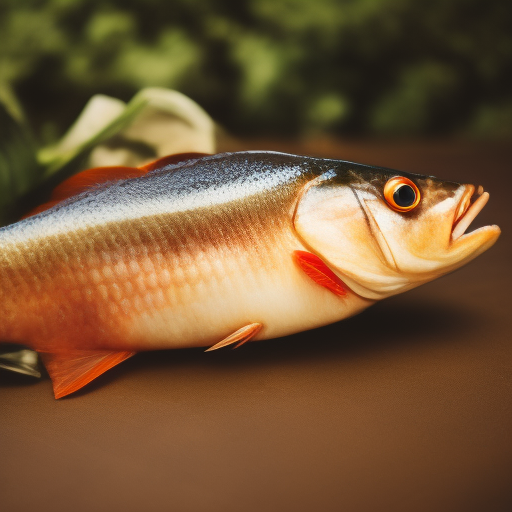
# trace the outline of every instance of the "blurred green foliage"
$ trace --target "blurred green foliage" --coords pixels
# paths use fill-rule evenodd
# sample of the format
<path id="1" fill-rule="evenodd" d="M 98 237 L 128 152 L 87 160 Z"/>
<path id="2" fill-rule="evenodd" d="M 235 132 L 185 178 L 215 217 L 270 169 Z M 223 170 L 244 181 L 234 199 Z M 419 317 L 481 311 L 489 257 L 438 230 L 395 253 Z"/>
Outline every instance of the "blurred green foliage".
<path id="1" fill-rule="evenodd" d="M 381 134 L 394 135 L 468 134 L 487 137 L 508 137 L 512 135 L 512 2 L 501 0 L 254 0 L 241 2 L 219 0 L 0 0 L 0 96 L 15 91 L 42 143 L 55 140 L 70 125 L 92 94 L 102 93 L 128 100 L 142 87 L 157 86 L 180 90 L 203 106 L 220 123 L 236 135 L 336 133 L 355 135 Z"/>

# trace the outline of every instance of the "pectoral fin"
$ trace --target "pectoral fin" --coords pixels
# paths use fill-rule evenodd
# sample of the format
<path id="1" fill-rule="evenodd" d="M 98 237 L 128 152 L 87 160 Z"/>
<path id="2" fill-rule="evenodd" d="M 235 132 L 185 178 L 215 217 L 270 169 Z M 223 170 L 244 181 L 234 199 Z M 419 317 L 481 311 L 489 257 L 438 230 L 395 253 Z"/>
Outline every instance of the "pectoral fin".
<path id="1" fill-rule="evenodd" d="M 41 353 L 40 355 L 51 378 L 56 399 L 63 397 L 78 390 L 111 368 L 135 354 L 135 352 L 119 352 L 78 350 L 53 353 Z"/>
<path id="2" fill-rule="evenodd" d="M 237 343 L 234 348 L 238 348 L 256 335 L 260 331 L 263 326 L 261 323 L 252 323 L 241 328 L 222 340 L 206 350 L 205 352 L 216 350 L 232 344 Z"/>
<path id="3" fill-rule="evenodd" d="M 318 284 L 326 288 L 335 294 L 339 296 L 347 295 L 348 290 L 346 286 L 336 274 L 316 255 L 305 251 L 298 251 L 294 251 L 293 256 L 298 266 L 302 269 L 305 274 Z"/>

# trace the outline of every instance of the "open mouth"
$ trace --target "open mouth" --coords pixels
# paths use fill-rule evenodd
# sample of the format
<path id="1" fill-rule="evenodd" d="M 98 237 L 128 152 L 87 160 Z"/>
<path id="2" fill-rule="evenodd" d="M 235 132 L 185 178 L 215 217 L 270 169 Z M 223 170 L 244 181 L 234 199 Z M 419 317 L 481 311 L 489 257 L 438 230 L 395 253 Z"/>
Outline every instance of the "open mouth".
<path id="1" fill-rule="evenodd" d="M 456 240 L 466 233 L 466 231 L 472 222 L 485 206 L 489 199 L 489 193 L 484 191 L 482 186 L 479 186 L 476 190 L 473 185 L 469 185 L 467 190 L 462 199 L 459 205 L 456 213 L 452 231 L 452 241 Z"/>

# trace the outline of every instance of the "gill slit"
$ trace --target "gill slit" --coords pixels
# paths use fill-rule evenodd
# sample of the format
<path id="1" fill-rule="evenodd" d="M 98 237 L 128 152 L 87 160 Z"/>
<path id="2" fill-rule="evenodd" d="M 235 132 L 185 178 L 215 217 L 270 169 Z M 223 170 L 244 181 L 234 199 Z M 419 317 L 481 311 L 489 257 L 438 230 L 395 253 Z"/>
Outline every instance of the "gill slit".
<path id="1" fill-rule="evenodd" d="M 364 198 L 360 198 L 355 188 L 351 184 L 349 186 L 353 193 L 365 216 L 366 221 L 371 232 L 377 240 L 377 244 L 382 255 L 387 264 L 395 270 L 399 272 L 398 266 L 391 250 L 376 220 L 366 202 Z"/>

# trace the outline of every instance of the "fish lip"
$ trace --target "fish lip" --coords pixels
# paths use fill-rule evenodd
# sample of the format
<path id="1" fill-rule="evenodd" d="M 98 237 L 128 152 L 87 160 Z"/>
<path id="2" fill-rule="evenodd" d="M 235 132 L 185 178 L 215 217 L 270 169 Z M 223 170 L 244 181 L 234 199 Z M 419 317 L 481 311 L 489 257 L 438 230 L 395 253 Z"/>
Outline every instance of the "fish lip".
<path id="1" fill-rule="evenodd" d="M 473 221 L 483 209 L 488 201 L 489 197 L 489 193 L 484 191 L 483 186 L 466 185 L 466 189 L 461 199 L 454 212 L 454 218 L 450 238 L 452 243 L 459 240 L 463 237 Z M 492 226 L 484 226 L 472 232 L 473 233 Z"/>

